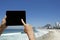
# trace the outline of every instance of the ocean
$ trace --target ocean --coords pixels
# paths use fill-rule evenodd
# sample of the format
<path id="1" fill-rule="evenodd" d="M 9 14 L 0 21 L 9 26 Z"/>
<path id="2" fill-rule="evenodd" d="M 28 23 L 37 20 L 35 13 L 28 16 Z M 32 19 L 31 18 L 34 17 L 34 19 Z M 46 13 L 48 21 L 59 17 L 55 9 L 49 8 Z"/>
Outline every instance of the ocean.
<path id="1" fill-rule="evenodd" d="M 3 34 L 10 33 L 19 33 L 17 32 L 25 33 L 24 30 L 25 29 L 5 29 L 3 33 Z M 34 28 L 34 32 L 38 32 L 35 30 Z"/>
<path id="2" fill-rule="evenodd" d="M 24 29 L 5 29 L 3 33 L 3 34 L 10 33 L 15 33 L 19 32 L 24 33 Z"/>

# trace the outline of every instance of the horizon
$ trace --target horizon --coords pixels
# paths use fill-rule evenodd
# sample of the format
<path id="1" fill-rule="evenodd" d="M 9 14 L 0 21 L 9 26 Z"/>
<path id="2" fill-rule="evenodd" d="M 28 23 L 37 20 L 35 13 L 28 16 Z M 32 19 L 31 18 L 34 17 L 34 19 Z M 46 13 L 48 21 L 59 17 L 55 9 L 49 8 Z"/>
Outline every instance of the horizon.
<path id="1" fill-rule="evenodd" d="M 0 3 L 0 25 L 3 18 L 6 14 L 6 10 L 26 10 L 26 19 L 27 23 L 32 25 L 34 27 L 45 26 L 43 25 L 49 24 L 54 25 L 55 22 L 60 22 L 60 0 L 5 0 L 7 1 L 3 0 L 5 1 L 1 0 Z M 15 28 L 13 29 L 18 28 L 19 29 L 21 27 L 8 27 L 11 28 Z"/>

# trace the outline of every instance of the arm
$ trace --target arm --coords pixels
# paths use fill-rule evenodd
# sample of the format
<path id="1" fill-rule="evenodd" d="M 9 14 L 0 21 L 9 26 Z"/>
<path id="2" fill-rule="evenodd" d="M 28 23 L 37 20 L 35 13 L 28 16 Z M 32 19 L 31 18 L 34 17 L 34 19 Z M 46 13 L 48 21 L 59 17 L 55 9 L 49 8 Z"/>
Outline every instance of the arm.
<path id="1" fill-rule="evenodd" d="M 0 36 L 6 27 L 5 24 L 1 24 L 3 25 L 0 25 Z"/>
<path id="2" fill-rule="evenodd" d="M 35 40 L 35 38 L 33 30 L 31 25 L 27 24 L 24 26 L 28 28 L 25 28 L 25 32 L 28 36 L 29 40 Z"/>
<path id="3" fill-rule="evenodd" d="M 2 22 L 0 26 L 0 36 L 4 30 L 7 26 L 6 27 L 6 22 L 5 18 L 6 20 L 6 16 L 2 21 Z"/>
<path id="4" fill-rule="evenodd" d="M 25 24 L 25 23 L 22 18 L 21 20 L 24 26 L 24 30 L 25 32 L 28 36 L 29 40 L 35 40 L 35 38 L 32 26 L 28 24 Z"/>

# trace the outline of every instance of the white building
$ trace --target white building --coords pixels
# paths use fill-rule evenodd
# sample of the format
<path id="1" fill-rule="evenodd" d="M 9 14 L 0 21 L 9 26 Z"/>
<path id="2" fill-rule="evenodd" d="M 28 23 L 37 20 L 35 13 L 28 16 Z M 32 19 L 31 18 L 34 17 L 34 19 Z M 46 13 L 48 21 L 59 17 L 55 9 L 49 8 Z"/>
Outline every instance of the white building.
<path id="1" fill-rule="evenodd" d="M 59 28 L 60 27 L 60 23 L 58 22 L 56 22 L 55 26 Z"/>

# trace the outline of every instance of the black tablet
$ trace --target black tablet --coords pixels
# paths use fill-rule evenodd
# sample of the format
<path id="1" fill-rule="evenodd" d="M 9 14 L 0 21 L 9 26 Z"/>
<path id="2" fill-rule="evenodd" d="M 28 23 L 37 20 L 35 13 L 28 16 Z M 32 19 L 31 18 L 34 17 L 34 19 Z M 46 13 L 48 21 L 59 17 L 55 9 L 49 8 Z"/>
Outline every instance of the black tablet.
<path id="1" fill-rule="evenodd" d="M 26 24 L 26 11 L 6 11 L 6 17 L 7 15 L 6 22 L 6 26 L 16 26 L 23 25 L 21 21 L 22 18 Z"/>

